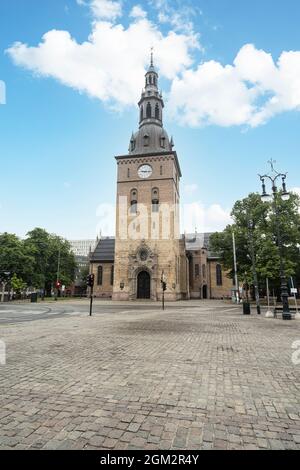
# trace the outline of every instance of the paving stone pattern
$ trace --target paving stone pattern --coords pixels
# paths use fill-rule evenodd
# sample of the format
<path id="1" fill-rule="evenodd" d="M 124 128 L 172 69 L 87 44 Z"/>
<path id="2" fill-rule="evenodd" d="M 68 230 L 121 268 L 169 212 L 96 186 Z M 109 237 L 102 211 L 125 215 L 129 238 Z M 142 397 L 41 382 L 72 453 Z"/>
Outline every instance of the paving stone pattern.
<path id="1" fill-rule="evenodd" d="M 126 311 L 92 316 L 81 315 L 1 326 L 0 339 L 5 340 L 7 347 L 7 365 L 0 367 L 0 449 L 7 449 L 256 449 L 300 449 L 300 365 L 294 365 L 291 359 L 293 342 L 300 339 L 300 322 L 241 316 L 240 309 L 218 302 L 197 302 L 180 309 L 175 304 L 164 311 L 131 311 L 128 304 Z"/>

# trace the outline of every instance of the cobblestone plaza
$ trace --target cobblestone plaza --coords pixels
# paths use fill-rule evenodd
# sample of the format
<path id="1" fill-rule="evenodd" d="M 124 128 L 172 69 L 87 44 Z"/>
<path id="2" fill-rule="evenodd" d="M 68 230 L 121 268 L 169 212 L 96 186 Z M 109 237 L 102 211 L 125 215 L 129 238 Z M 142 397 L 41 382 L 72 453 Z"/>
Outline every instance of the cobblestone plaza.
<path id="1" fill-rule="evenodd" d="M 168 305 L 166 311 L 162 312 L 157 304 L 141 305 L 132 309 L 129 303 L 115 309 L 102 302 L 96 302 L 94 317 L 88 317 L 87 304 L 78 302 L 66 307 L 63 315 L 41 317 L 33 321 L 9 323 L 5 322 L 0 325 L 0 339 L 6 343 L 6 365 L 0 365 L 0 449 L 255 449 L 300 449 L 300 365 L 292 357 L 297 357 L 292 345 L 300 339 L 300 321 L 284 322 L 280 319 L 267 319 L 254 314 L 249 317 L 241 315 L 241 309 L 228 303 L 196 301 Z"/>

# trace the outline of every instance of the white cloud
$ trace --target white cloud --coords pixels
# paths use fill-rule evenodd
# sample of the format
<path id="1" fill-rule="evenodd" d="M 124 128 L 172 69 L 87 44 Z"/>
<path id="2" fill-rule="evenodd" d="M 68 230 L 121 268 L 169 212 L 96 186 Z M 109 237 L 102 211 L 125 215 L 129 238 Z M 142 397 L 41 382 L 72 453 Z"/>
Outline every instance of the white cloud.
<path id="1" fill-rule="evenodd" d="M 184 71 L 181 77 L 176 77 L 172 84 L 169 98 L 171 111 L 182 124 L 194 126 L 200 126 L 206 124 L 214 124 L 222 126 L 243 125 L 254 127 L 265 123 L 274 116 L 285 111 L 300 110 L 300 51 L 282 52 L 276 65 L 271 55 L 262 50 L 257 50 L 253 44 L 247 44 L 241 48 L 236 57 L 233 64 L 223 65 L 215 61 L 204 62 L 195 69 L 188 69 Z"/>
<path id="2" fill-rule="evenodd" d="M 193 19 L 198 15 L 202 15 L 202 11 L 196 6 L 194 2 L 185 1 L 184 3 L 180 1 L 160 0 L 151 0 L 150 2 L 154 7 L 157 11 L 157 16 L 159 23 L 163 24 L 167 24 L 171 25 L 174 30 L 180 32 L 190 33 L 194 32 L 194 26 Z"/>
<path id="3" fill-rule="evenodd" d="M 109 22 L 98 21 L 93 23 L 93 30 L 87 41 L 80 44 L 66 31 L 53 30 L 46 33 L 38 46 L 33 47 L 17 42 L 7 51 L 15 64 L 26 68 L 41 76 L 53 77 L 66 85 L 106 102 L 111 102 L 118 107 L 129 105 L 136 105 L 144 82 L 145 67 L 148 66 L 149 57 L 146 52 L 153 45 L 156 51 L 155 62 L 163 75 L 170 80 L 192 63 L 191 50 L 198 45 L 195 37 L 171 31 L 165 35 L 160 32 L 151 21 L 143 18 L 138 18 L 125 29 L 121 24 L 115 25 Z"/>
<path id="4" fill-rule="evenodd" d="M 189 69 L 184 71 L 181 78 L 176 77 L 172 84 L 169 100 L 169 106 L 170 110 L 181 123 L 186 125 L 195 126 L 206 124 L 216 124 L 222 126 L 241 125 L 249 120 L 254 110 L 249 97 L 249 91 L 246 86 L 237 76 L 232 66 L 228 66 L 224 67 L 220 64 L 214 61 L 202 63 L 196 70 Z"/>
<path id="5" fill-rule="evenodd" d="M 207 206 L 200 202 L 195 202 L 193 203 L 184 205 L 181 209 L 181 221 L 182 229 L 189 233 L 193 233 L 196 227 L 198 232 L 211 232 L 222 231 L 227 225 L 233 223 L 230 214 L 231 210 L 222 208 L 220 204 L 214 204 Z"/>
<path id="6" fill-rule="evenodd" d="M 163 77 L 170 81 L 170 90 L 166 95 L 168 102 L 167 110 L 171 117 L 183 125 L 195 127 L 206 125 L 255 127 L 266 123 L 274 116 L 287 111 L 300 111 L 300 51 L 283 51 L 276 63 L 270 53 L 257 49 L 251 44 L 244 45 L 238 52 L 232 64 L 225 64 L 212 60 L 196 64 L 193 52 L 202 50 L 198 33 L 194 33 L 194 25 L 190 21 L 194 15 L 202 13 L 191 7 L 192 3 L 187 3 L 177 11 L 169 0 L 150 0 L 160 15 L 160 20 L 170 25 L 168 32 L 163 32 L 147 17 L 146 13 L 139 4 L 134 5 L 129 15 L 131 19 L 127 27 L 114 21 L 122 15 L 122 5 L 120 1 L 104 0 L 76 0 L 79 4 L 87 6 L 91 9 L 93 15 L 92 30 L 86 41 L 80 43 L 66 31 L 53 30 L 46 33 L 37 47 L 18 42 L 12 45 L 7 51 L 16 65 L 24 67 L 38 75 L 55 78 L 63 84 L 102 101 L 114 109 L 119 110 L 126 106 L 136 105 L 143 85 L 144 75 L 149 59 L 147 52 L 153 46 L 155 50 L 155 63 Z M 182 29 L 176 22 L 177 13 L 182 21 Z"/>
<path id="7" fill-rule="evenodd" d="M 77 0 L 77 4 L 87 6 L 90 8 L 93 15 L 97 20 L 108 20 L 115 21 L 117 18 L 122 16 L 122 4 L 120 1 L 106 0 Z"/>
<path id="8" fill-rule="evenodd" d="M 147 16 L 147 14 L 145 10 L 139 5 L 135 5 L 132 9 L 130 13 L 130 16 L 134 18 L 146 18 Z"/>

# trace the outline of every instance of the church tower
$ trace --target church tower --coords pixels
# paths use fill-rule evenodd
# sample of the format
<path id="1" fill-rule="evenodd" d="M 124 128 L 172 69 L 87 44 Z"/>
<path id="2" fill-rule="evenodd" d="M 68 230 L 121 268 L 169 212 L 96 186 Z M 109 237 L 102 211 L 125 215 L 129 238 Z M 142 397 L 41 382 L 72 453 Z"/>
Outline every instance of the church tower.
<path id="1" fill-rule="evenodd" d="M 179 221 L 179 203 L 180 199 L 179 186 L 181 175 L 179 163 L 172 139 L 170 140 L 163 126 L 163 117 L 164 101 L 158 86 L 158 74 L 153 63 L 153 54 L 151 54 L 151 62 L 145 77 L 145 85 L 139 103 L 139 130 L 131 136 L 128 154 L 115 157 L 117 162 L 117 200 L 113 300 L 126 300 L 145 299 L 160 300 L 162 296 L 161 279 L 163 275 L 167 285 L 165 296 L 166 300 L 177 300 L 181 298 L 180 264 L 184 256 L 184 243 L 180 240 Z"/>

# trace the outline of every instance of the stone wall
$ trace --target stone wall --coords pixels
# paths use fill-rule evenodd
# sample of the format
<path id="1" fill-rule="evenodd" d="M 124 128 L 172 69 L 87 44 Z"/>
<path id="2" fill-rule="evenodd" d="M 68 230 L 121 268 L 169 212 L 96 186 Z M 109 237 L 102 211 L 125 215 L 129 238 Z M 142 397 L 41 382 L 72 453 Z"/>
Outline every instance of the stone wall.
<path id="1" fill-rule="evenodd" d="M 111 283 L 111 271 L 114 264 L 112 263 L 91 263 L 91 274 L 95 274 L 94 293 L 95 296 L 101 298 L 112 298 L 113 289 L 113 285 Z M 98 269 L 100 265 L 102 268 L 102 283 L 100 286 L 98 283 Z"/>
<path id="2" fill-rule="evenodd" d="M 210 293 L 210 299 L 216 299 L 231 298 L 232 294 L 232 290 L 234 289 L 233 280 L 227 276 L 228 272 L 222 267 L 222 285 L 217 285 L 217 280 L 216 269 L 218 264 L 221 263 L 216 260 L 210 260 L 208 263 L 209 270 L 209 274 L 210 282 L 209 281 L 210 289 L 209 287 Z"/>

